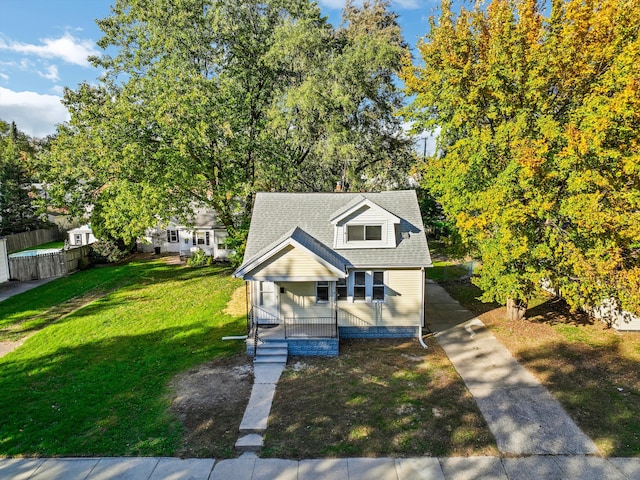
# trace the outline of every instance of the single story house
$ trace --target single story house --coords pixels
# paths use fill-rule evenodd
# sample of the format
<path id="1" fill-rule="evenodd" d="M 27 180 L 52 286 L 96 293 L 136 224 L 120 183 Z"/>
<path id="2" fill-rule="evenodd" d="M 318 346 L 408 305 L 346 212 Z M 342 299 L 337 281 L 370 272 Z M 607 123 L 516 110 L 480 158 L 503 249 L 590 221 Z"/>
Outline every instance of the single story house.
<path id="1" fill-rule="evenodd" d="M 76 228 L 70 229 L 67 234 L 68 234 L 68 244 L 71 246 L 80 246 L 89 245 L 95 242 L 96 239 L 89 224 L 85 224 L 80 226 Z"/>
<path id="2" fill-rule="evenodd" d="M 0 238 L 0 284 L 9 280 L 9 271 L 8 260 L 7 245 L 6 247 L 7 242 L 6 238 Z"/>
<path id="3" fill-rule="evenodd" d="M 222 260 L 227 259 L 230 253 L 227 249 L 225 244 L 228 234 L 225 227 L 217 221 L 217 217 L 214 210 L 209 209 L 195 209 L 193 217 L 188 225 L 173 217 L 167 225 L 161 225 L 148 229 L 144 237 L 137 244 L 137 251 L 175 254 L 184 257 L 191 256 L 195 250 L 202 249 L 206 255 Z"/>
<path id="4" fill-rule="evenodd" d="M 432 266 L 429 250 L 415 190 L 374 193 L 257 193 L 243 263 L 233 274 L 247 281 L 250 301 L 248 350 L 252 352 L 257 339 L 283 337 L 288 344 L 288 353 L 295 355 L 338 355 L 338 338 L 421 337 L 424 324 L 425 282 L 425 268 Z M 280 329 L 281 335 L 273 334 Z"/>

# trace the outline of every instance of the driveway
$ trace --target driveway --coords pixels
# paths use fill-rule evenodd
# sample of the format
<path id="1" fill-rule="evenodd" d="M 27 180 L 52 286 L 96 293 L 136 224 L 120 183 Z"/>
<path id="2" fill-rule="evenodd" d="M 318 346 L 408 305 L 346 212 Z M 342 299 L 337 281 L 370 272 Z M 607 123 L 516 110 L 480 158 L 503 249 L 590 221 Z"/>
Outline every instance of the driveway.
<path id="1" fill-rule="evenodd" d="M 522 455 L 589 455 L 598 453 L 597 447 L 578 427 L 554 398 L 511 354 L 491 333 L 480 320 L 456 301 L 439 285 L 429 282 L 427 288 L 426 322 L 428 328 L 432 331 L 475 399 L 496 440 L 498 448 L 503 454 Z"/>

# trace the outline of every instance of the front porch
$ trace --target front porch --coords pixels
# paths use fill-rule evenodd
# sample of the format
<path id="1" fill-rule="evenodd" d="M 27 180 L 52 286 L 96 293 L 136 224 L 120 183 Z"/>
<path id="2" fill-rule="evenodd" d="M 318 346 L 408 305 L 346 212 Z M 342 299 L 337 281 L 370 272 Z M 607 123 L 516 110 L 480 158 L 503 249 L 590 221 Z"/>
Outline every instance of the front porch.
<path id="1" fill-rule="evenodd" d="M 377 325 L 370 321 L 366 321 L 337 307 L 332 317 L 287 317 L 281 318 L 255 306 L 251 308 L 247 320 L 247 354 L 255 357 L 256 353 L 255 345 L 261 346 L 267 344 L 286 344 L 288 355 L 303 356 L 337 356 L 339 352 L 339 344 L 340 338 L 358 339 L 371 338 L 413 338 L 419 335 L 419 326 Z"/>
<path id="2" fill-rule="evenodd" d="M 267 315 L 268 312 L 261 312 L 259 307 L 253 307 L 248 316 L 247 328 L 248 336 L 246 343 L 247 347 L 247 354 L 255 357 L 257 353 L 256 344 L 259 350 L 262 345 L 269 344 L 286 344 L 288 355 L 301 356 L 337 356 L 339 348 L 339 331 L 337 323 L 337 317 L 320 317 L 300 318 L 286 317 L 281 319 L 273 315 Z"/>

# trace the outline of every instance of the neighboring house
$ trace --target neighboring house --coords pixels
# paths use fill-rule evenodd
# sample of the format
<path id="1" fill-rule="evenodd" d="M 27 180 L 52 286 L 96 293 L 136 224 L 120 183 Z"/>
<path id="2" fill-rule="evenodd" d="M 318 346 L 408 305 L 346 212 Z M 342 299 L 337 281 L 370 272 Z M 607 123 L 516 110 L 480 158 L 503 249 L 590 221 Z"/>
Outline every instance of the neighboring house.
<path id="1" fill-rule="evenodd" d="M 6 242 L 7 242 L 5 238 L 0 238 L 0 284 L 9 280 L 8 254 L 7 251 Z"/>
<path id="2" fill-rule="evenodd" d="M 603 302 L 599 307 L 588 309 L 588 313 L 595 318 L 600 320 L 619 331 L 640 331 L 640 317 L 628 311 L 620 310 L 614 301 L 610 299 Z"/>
<path id="3" fill-rule="evenodd" d="M 229 253 L 225 244 L 228 234 L 224 226 L 217 222 L 215 212 L 207 209 L 197 209 L 194 213 L 192 225 L 186 225 L 175 219 L 171 219 L 168 225 L 149 229 L 143 240 L 138 242 L 138 251 L 148 252 L 171 253 L 185 257 L 191 256 L 196 249 L 202 249 L 206 255 L 223 260 L 228 258 Z"/>
<path id="4" fill-rule="evenodd" d="M 432 264 L 415 191 L 392 191 L 379 193 L 257 193 L 243 263 L 233 275 L 248 281 L 251 307 L 249 319 L 250 338 L 279 337 L 275 333 L 279 328 L 287 341 L 289 354 L 337 355 L 338 338 L 420 337 L 424 324 L 425 276 L 424 269 Z M 262 324 L 278 325 L 276 330 L 261 328 Z"/>
<path id="5" fill-rule="evenodd" d="M 76 228 L 74 228 L 68 231 L 68 244 L 71 246 L 80 246 L 89 245 L 97 241 L 89 224 L 85 224 Z"/>

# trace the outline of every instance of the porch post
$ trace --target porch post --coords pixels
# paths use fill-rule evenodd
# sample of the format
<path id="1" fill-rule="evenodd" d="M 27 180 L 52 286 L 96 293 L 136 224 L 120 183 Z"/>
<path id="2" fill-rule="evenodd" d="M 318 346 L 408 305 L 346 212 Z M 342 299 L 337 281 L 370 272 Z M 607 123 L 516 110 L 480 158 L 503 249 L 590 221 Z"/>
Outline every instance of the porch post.
<path id="1" fill-rule="evenodd" d="M 249 282 L 245 280 L 245 306 L 246 310 L 247 326 L 247 335 L 251 334 L 250 333 L 251 325 L 250 313 L 249 304 L 250 306 L 249 290 L 248 285 L 249 287 Z"/>

